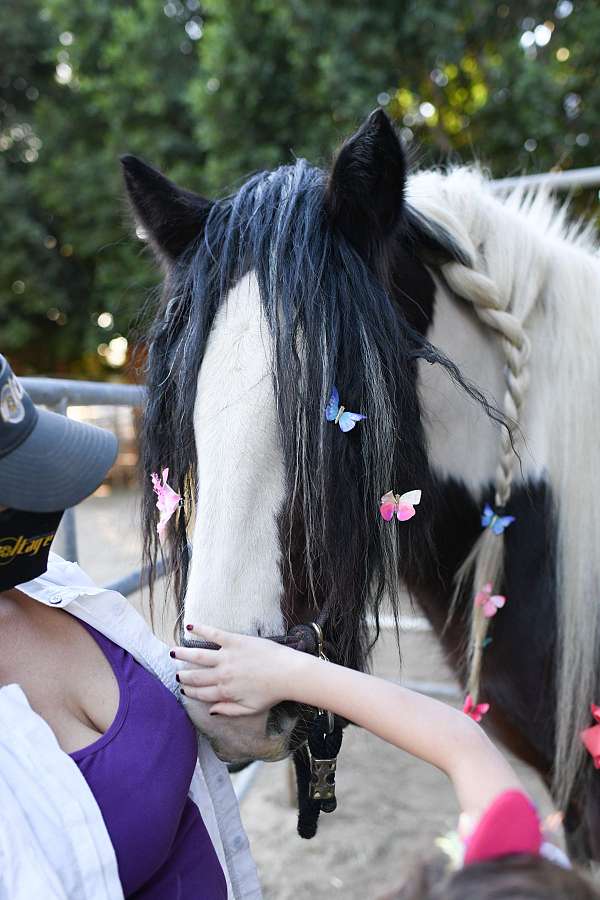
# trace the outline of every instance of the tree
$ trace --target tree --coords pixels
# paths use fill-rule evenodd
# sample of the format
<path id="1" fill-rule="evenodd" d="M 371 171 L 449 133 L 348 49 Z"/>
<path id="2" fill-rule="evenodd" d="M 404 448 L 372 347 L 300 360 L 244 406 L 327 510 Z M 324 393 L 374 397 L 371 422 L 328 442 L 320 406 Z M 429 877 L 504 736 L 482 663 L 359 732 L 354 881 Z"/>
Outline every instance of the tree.
<path id="1" fill-rule="evenodd" d="M 0 234 L 0 330 L 3 349 L 21 370 L 100 373 L 107 360 L 98 353 L 128 332 L 149 289 L 158 281 L 154 267 L 133 240 L 126 214 L 118 158 L 125 150 L 147 156 L 182 180 L 193 183 L 202 164 L 193 137 L 193 121 L 184 100 L 185 88 L 198 67 L 191 37 L 195 36 L 197 2 L 157 4 L 152 0 L 113 4 L 107 0 L 82 0 L 77 5 L 63 0 L 14 0 L 9 14 L 0 19 L 3 99 L 0 126 L 0 191 L 9 215 Z"/>
<path id="2" fill-rule="evenodd" d="M 107 345 L 127 335 L 157 277 L 148 255 L 131 237 L 123 203 L 118 157 L 123 151 L 138 153 L 190 188 L 215 196 L 251 172 L 289 162 L 295 155 L 326 165 L 338 142 L 375 106 L 384 105 L 423 164 L 477 157 L 497 176 L 594 164 L 600 129 L 600 88 L 595 79 L 596 48 L 600 43 L 600 8 L 595 4 L 574 5 L 570 0 L 529 0 L 526 9 L 506 2 L 447 0 L 381 0 L 376 6 L 353 0 L 333 4 L 308 0 L 176 0 L 7 0 L 0 23 L 0 192 L 7 214 L 0 230 L 0 344 L 20 370 L 98 372 L 108 369 Z M 597 194 L 581 193 L 580 208 L 590 207 Z"/>
<path id="3" fill-rule="evenodd" d="M 282 4 L 276 0 L 259 0 L 247 5 L 231 0 L 205 0 L 210 16 L 202 46 L 201 67 L 204 82 L 193 81 L 189 95 L 199 123 L 195 134 L 207 158 L 206 177 L 214 189 L 255 168 L 289 160 L 292 152 L 316 160 L 326 159 L 341 136 L 348 134 L 373 107 L 382 104 L 401 127 L 406 141 L 419 145 L 419 159 L 430 164 L 459 156 L 469 162 L 475 155 L 498 175 L 593 164 L 600 112 L 600 92 L 593 83 L 600 30 L 600 8 L 591 3 L 574 9 L 570 1 L 529 0 L 526 12 L 519 5 L 478 0 L 471 4 L 450 0 L 441 3 L 388 0 L 372 5 L 354 0 L 335 5 L 303 0 Z"/>

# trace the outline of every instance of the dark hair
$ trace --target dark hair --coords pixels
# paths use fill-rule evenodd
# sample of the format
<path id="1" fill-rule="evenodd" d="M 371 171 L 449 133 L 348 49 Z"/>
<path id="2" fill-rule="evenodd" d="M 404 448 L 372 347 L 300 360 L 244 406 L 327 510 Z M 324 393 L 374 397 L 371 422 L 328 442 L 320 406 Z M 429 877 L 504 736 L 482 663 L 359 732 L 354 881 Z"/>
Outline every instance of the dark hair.
<path id="1" fill-rule="evenodd" d="M 418 866 L 401 889 L 381 900 L 598 900 L 600 894 L 587 878 L 576 870 L 563 868 L 540 856 L 524 855 L 516 855 L 469 865 L 457 871 L 448 871 L 446 857 L 437 857 Z"/>

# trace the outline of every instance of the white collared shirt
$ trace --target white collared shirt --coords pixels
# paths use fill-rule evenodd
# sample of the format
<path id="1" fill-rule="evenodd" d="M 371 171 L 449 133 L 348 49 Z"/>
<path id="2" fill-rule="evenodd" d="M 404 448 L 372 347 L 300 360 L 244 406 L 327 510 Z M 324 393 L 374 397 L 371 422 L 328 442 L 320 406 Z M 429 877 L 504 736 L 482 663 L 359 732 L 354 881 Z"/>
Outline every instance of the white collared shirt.
<path id="1" fill-rule="evenodd" d="M 75 762 L 61 749 L 48 723 L 32 710 L 22 689 L 16 683 L 0 688 L 0 900 L 122 900 L 123 894 L 118 874 L 115 853 L 94 796 Z M 154 635 L 145 620 L 121 594 L 96 586 L 78 566 L 50 553 L 47 573 L 18 587 L 22 592 L 44 604 L 63 608 L 95 628 L 128 652 L 179 698 L 176 668 L 166 645 Z M 204 735 L 198 734 L 198 761 L 190 787 L 190 796 L 199 809 L 227 879 L 228 895 L 233 900 L 258 900 L 262 897 L 255 866 L 240 818 L 239 807 L 226 766 L 218 760 Z"/>

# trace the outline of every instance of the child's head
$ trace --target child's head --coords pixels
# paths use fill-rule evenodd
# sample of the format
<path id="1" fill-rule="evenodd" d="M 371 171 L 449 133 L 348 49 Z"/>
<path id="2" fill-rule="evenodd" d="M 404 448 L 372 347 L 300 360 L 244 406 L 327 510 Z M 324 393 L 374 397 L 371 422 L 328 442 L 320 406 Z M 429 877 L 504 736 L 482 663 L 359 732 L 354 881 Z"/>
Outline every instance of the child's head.
<path id="1" fill-rule="evenodd" d="M 442 856 L 419 866 L 399 892 L 390 896 L 385 900 L 600 900 L 600 894 L 585 877 L 573 870 L 563 868 L 538 855 L 515 855 L 468 865 L 456 871 L 449 871 L 447 857 Z"/>
<path id="2" fill-rule="evenodd" d="M 400 892 L 387 900 L 600 900 L 600 893 L 580 874 L 570 868 L 568 860 L 559 849 L 545 840 L 538 814 L 530 798 L 520 790 L 508 790 L 497 796 L 473 826 L 463 820 L 458 824 L 462 831 L 437 842 L 446 854 L 419 866 Z"/>

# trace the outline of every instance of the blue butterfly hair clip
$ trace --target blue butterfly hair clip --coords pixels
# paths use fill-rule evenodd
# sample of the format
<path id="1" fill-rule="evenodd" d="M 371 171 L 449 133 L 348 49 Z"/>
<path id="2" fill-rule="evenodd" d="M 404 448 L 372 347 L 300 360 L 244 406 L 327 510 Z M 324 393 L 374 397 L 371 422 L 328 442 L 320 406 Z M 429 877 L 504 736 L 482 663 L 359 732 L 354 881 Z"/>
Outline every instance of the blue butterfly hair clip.
<path id="1" fill-rule="evenodd" d="M 510 525 L 516 520 L 514 516 L 499 516 L 488 503 L 486 503 L 481 517 L 481 523 L 484 528 L 491 527 L 492 532 L 497 535 L 501 535 L 506 529 Z"/>
<path id="2" fill-rule="evenodd" d="M 325 417 L 327 421 L 336 423 L 343 432 L 351 431 L 359 421 L 366 419 L 366 416 L 362 414 L 346 411 L 345 407 L 339 403 L 339 394 L 337 388 L 333 386 L 332 393 L 325 409 Z"/>

